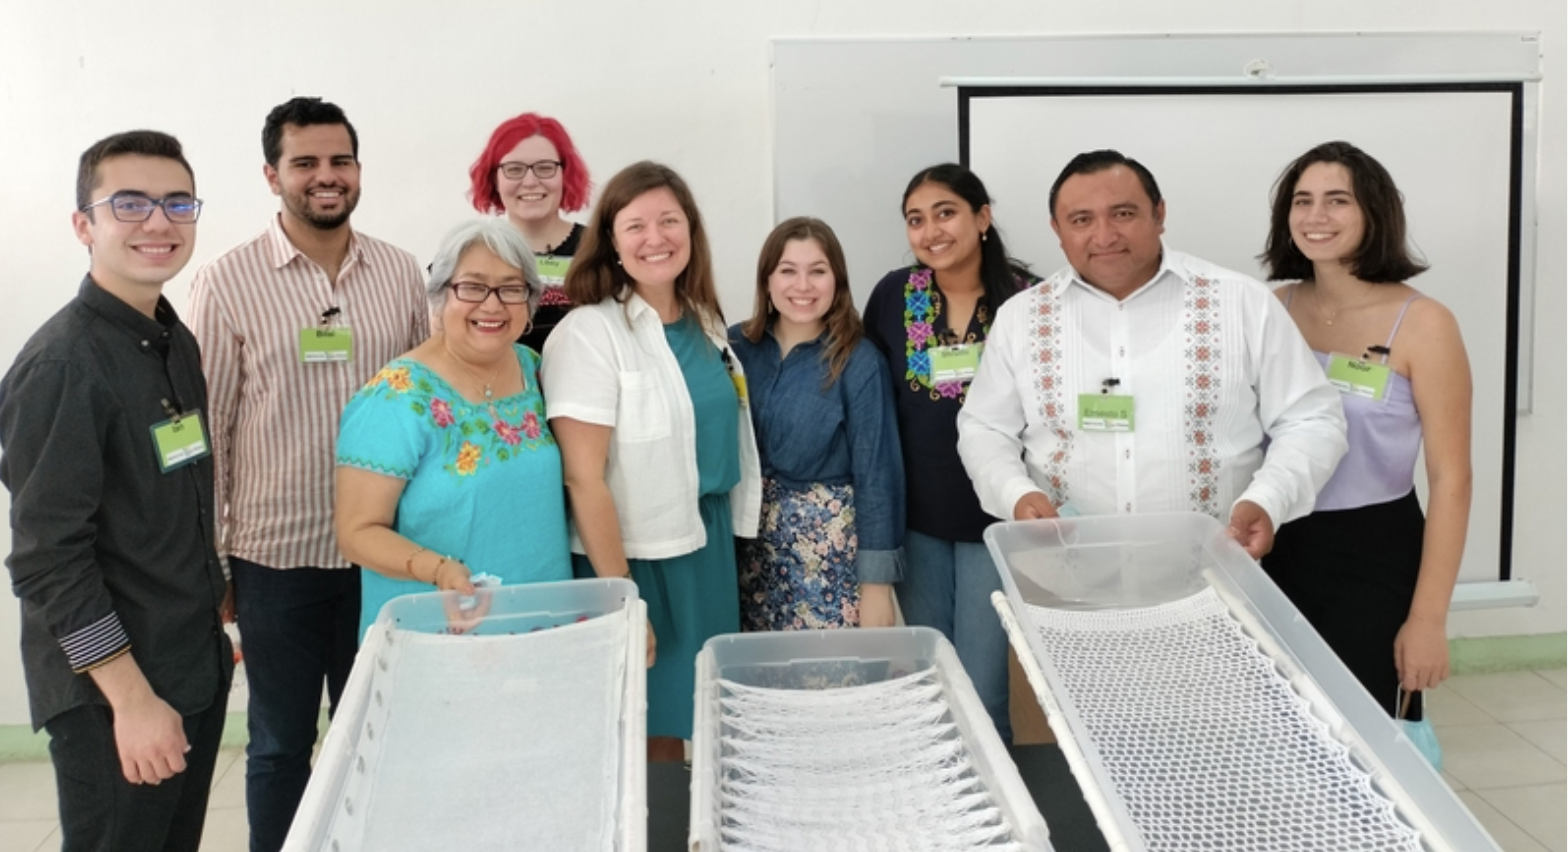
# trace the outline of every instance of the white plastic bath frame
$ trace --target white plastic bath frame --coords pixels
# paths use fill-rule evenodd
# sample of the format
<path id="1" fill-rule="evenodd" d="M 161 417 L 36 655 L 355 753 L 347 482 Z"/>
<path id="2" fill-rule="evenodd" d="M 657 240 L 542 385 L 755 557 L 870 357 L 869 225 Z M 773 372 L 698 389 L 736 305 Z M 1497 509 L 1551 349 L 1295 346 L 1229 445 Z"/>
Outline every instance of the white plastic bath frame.
<path id="1" fill-rule="evenodd" d="M 948 641 L 929 627 L 800 631 L 717 636 L 698 654 L 689 845 L 691 852 L 718 852 L 732 848 L 808 850 L 859 849 L 945 849 L 960 835 L 957 824 L 1007 827 L 981 848 L 1051 852 L 1048 829 Z M 889 737 L 885 718 L 859 704 L 884 688 L 899 690 L 914 681 L 940 697 L 924 699 L 914 721 L 896 723 L 890 735 L 900 745 L 878 749 Z M 775 796 L 768 782 L 738 766 L 742 753 L 767 775 L 782 767 L 767 762 L 767 755 L 787 753 L 785 774 L 798 798 Z M 932 791 L 954 797 L 936 804 L 956 812 L 939 816 L 923 813 L 889 826 L 889 813 Z M 750 816 L 772 811 L 780 816 L 741 828 L 726 804 L 743 801 Z M 940 773 L 926 773 L 918 755 L 933 746 L 949 755 Z M 759 716 L 725 710 L 740 693 L 743 706 L 768 708 L 766 734 L 758 735 Z M 923 817 L 939 821 L 930 832 L 912 825 Z M 823 803 L 823 808 L 799 807 L 800 798 Z M 872 801 L 888 802 L 885 807 L 865 806 Z M 843 830 L 831 823 L 843 815 Z"/>
<path id="2" fill-rule="evenodd" d="M 1217 803 L 1226 812 L 1189 819 L 1190 836 L 1148 806 L 1150 774 L 1173 786 L 1202 775 L 1224 777 L 1225 767 L 1191 765 L 1192 754 L 1209 763 L 1237 750 L 1231 739 L 1264 726 L 1227 725 L 1226 710 L 1198 711 L 1207 736 L 1224 747 L 1195 748 L 1189 732 L 1179 743 L 1168 732 L 1191 729 L 1159 699 L 1149 701 L 1148 683 L 1131 684 L 1111 662 L 1089 679 L 1062 666 L 1082 667 L 1071 631 L 1084 626 L 1083 644 L 1116 650 L 1120 639 L 1088 635 L 1127 620 L 1166 619 L 1168 613 L 1207 606 L 1214 635 L 1228 633 L 1259 658 L 1235 690 L 1273 695 L 1276 715 L 1298 715 L 1300 738 L 1314 741 L 1305 750 L 1340 757 L 1340 787 L 1326 790 L 1292 789 L 1323 802 L 1347 801 L 1345 776 L 1360 778 L 1357 796 L 1383 801 L 1391 832 L 1408 836 L 1352 848 L 1416 848 L 1433 852 L 1482 852 L 1499 848 L 1444 782 L 1261 569 L 1211 517 L 1196 514 L 1174 513 L 998 523 L 984 534 L 1005 589 L 991 596 L 1011 643 L 1105 838 L 1114 852 L 1260 849 L 1256 825 L 1276 824 L 1280 842 L 1265 848 L 1302 849 L 1300 831 L 1267 809 L 1268 792 Z M 1140 696 L 1120 718 L 1089 718 L 1088 713 L 1104 713 L 1105 695 L 1121 690 Z M 1118 743 L 1097 742 L 1091 729 L 1105 730 L 1116 725 Z M 1278 754 L 1276 741 L 1258 742 L 1254 754 Z M 1208 655 L 1208 643 L 1199 642 L 1179 655 Z M 1128 754 L 1128 730 L 1147 737 Z M 1161 689 L 1181 691 L 1182 678 L 1173 676 Z M 1063 656 L 1054 659 L 1041 628 L 1052 630 L 1049 643 Z M 1142 820 L 1134 817 L 1130 796 L 1136 796 Z M 1154 712 L 1142 714 L 1138 700 Z M 1232 845 L 1249 832 L 1245 845 Z"/>
<path id="3" fill-rule="evenodd" d="M 646 612 L 633 584 L 623 580 L 584 580 L 508 587 L 494 591 L 487 617 L 463 635 L 448 635 L 443 594 L 410 595 L 388 603 L 365 638 L 284 848 L 290 852 L 368 852 L 372 850 L 462 848 L 468 852 L 540 848 L 593 852 L 644 852 L 646 845 Z"/>

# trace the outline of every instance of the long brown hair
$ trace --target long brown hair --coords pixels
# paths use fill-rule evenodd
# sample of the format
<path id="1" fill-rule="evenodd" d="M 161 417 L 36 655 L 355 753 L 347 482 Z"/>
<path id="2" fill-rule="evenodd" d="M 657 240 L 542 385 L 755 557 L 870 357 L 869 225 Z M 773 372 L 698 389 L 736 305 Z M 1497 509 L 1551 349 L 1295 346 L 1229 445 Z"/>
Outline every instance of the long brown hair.
<path id="1" fill-rule="evenodd" d="M 822 388 L 827 388 L 837 381 L 863 334 L 863 325 L 853 302 L 844 252 L 833 230 L 824 221 L 809 217 L 794 217 L 776 226 L 764 242 L 757 265 L 755 305 L 753 315 L 742 325 L 742 332 L 749 341 L 758 342 L 767 329 L 773 309 L 769 291 L 769 278 L 778 266 L 788 243 L 795 240 L 815 242 L 824 253 L 835 282 L 833 300 L 823 319 L 827 339 L 821 357 L 829 367 Z"/>
<path id="2" fill-rule="evenodd" d="M 679 203 L 688 222 L 690 235 L 690 257 L 687 266 L 675 280 L 675 293 L 679 302 L 702 317 L 712 317 L 722 323 L 723 316 L 715 289 L 710 250 L 701 217 L 692 194 L 684 180 L 670 167 L 649 161 L 641 161 L 623 169 L 608 181 L 593 211 L 577 253 L 568 269 L 564 287 L 569 298 L 576 304 L 596 304 L 610 297 L 624 304 L 634 284 L 619 263 L 613 235 L 615 219 L 619 212 L 645 193 L 662 188 L 668 188 Z"/>

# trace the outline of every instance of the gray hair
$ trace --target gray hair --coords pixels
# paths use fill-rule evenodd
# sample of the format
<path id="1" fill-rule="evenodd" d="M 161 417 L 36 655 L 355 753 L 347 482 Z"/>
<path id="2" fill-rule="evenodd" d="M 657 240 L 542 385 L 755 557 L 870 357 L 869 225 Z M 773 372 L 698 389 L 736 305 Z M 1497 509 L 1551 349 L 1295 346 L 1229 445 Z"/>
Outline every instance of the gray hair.
<path id="1" fill-rule="evenodd" d="M 528 308 L 530 319 L 537 309 L 544 286 L 536 268 L 532 251 L 519 231 L 503 217 L 491 217 L 463 223 L 452 229 L 443 239 L 431 264 L 427 289 L 427 298 L 432 315 L 438 315 L 445 302 L 445 287 L 450 283 L 462 254 L 474 245 L 482 243 L 501 260 L 521 271 L 529 291 Z"/>

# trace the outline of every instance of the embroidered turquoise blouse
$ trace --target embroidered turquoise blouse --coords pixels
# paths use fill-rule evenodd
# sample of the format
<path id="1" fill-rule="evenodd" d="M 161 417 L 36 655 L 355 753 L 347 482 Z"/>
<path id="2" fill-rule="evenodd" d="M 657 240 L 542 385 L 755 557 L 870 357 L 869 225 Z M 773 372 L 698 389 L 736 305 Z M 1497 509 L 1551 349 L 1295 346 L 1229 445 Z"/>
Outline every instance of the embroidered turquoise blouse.
<path id="1" fill-rule="evenodd" d="M 335 463 L 405 480 L 398 506 L 393 528 L 414 543 L 464 563 L 475 573 L 499 575 L 505 585 L 571 579 L 561 456 L 545 417 L 545 405 L 537 382 L 538 355 L 523 346 L 514 346 L 526 382 L 524 392 L 487 403 L 470 403 L 433 371 L 408 357 L 392 360 L 348 402 L 342 418 Z M 362 637 L 386 602 L 400 595 L 432 590 L 430 585 L 364 570 L 360 627 Z"/>

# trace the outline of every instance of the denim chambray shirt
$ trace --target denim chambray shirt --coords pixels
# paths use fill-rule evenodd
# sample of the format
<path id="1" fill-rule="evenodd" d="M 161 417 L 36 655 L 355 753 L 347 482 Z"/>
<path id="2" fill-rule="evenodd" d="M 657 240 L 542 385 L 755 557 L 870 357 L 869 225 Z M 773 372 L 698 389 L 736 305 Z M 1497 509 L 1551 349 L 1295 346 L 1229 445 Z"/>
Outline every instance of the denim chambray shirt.
<path id="1" fill-rule="evenodd" d="M 856 569 L 861 583 L 892 583 L 902 579 L 902 547 L 905 527 L 905 482 L 889 374 L 884 358 L 868 340 L 859 341 L 837 382 L 823 389 L 828 366 L 824 358 L 824 337 L 798 345 L 781 361 L 779 345 L 769 331 L 755 344 L 746 339 L 737 324 L 728 331 L 731 344 L 745 371 L 753 421 L 759 447 L 763 475 L 793 489 L 816 483 L 853 486 L 858 547 Z"/>

